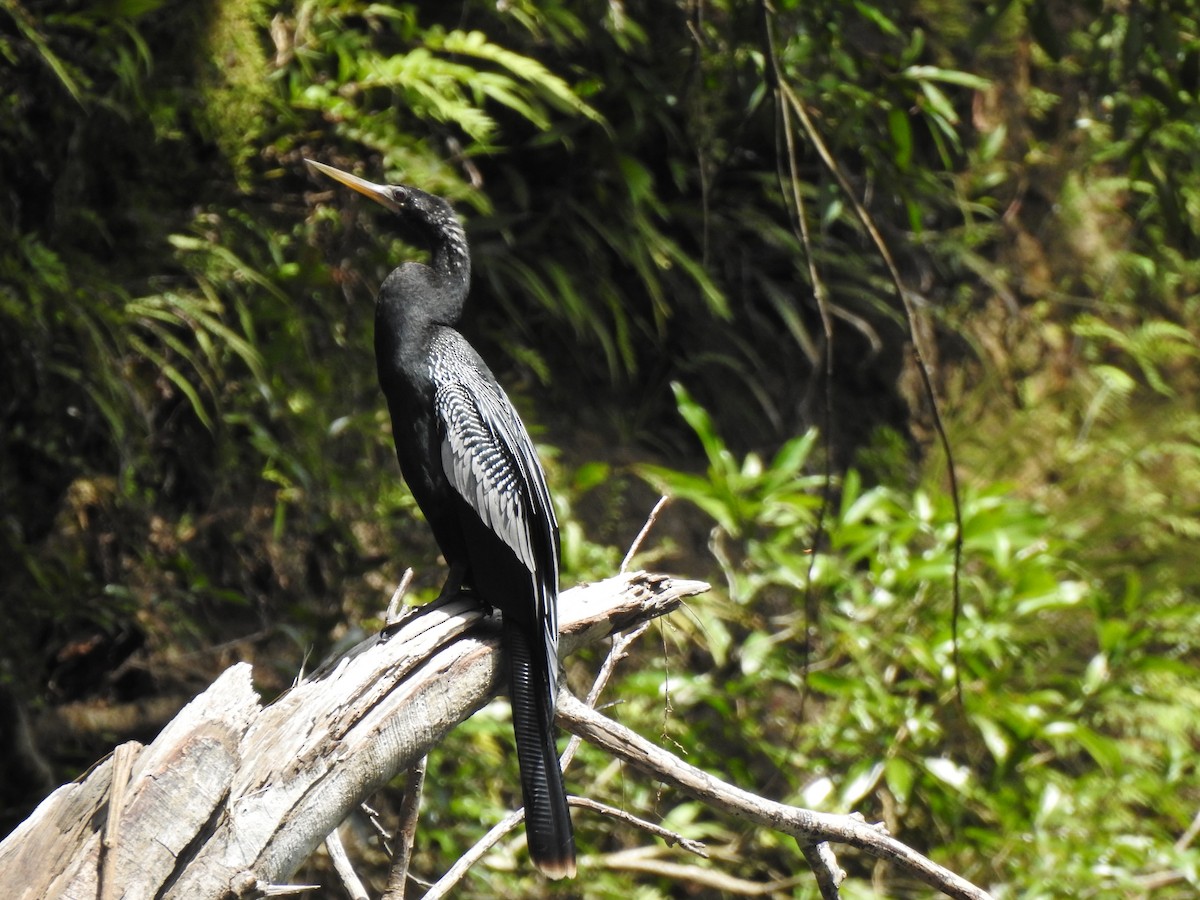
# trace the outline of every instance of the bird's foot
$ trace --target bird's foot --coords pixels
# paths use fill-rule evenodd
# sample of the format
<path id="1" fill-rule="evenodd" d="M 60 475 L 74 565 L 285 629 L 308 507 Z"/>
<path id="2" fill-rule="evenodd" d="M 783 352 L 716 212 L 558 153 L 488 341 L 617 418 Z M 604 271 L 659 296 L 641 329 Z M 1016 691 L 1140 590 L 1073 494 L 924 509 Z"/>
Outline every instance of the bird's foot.
<path id="1" fill-rule="evenodd" d="M 491 616 L 496 612 L 496 608 L 488 602 L 470 585 L 462 584 L 452 587 L 448 584 L 434 602 L 435 604 L 440 602 L 459 599 L 474 602 L 481 606 L 485 616 Z"/>
<path id="2" fill-rule="evenodd" d="M 386 624 L 380 632 L 380 641 L 384 642 L 392 637 L 414 616 L 434 609 L 453 601 L 462 599 L 478 603 L 482 608 L 485 616 L 493 617 L 498 609 L 488 602 L 471 586 L 463 583 L 462 576 L 453 571 L 436 598 L 425 605 L 405 609 L 398 617 Z"/>

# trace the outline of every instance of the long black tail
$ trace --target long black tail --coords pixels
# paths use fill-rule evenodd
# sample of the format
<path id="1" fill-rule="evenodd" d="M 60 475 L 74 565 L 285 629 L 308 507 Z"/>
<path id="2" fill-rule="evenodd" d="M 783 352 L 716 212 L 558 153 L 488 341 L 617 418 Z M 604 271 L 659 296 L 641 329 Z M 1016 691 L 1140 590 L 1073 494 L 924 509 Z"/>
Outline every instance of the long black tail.
<path id="1" fill-rule="evenodd" d="M 549 690 L 552 681 L 548 666 L 557 664 L 557 660 L 547 660 L 542 638 L 533 639 L 516 623 L 505 622 L 504 637 L 510 663 L 510 694 L 526 821 L 527 842 L 533 864 L 546 876 L 555 879 L 575 876 L 576 868 L 573 829 L 559 767 L 554 738 L 554 699 Z"/>

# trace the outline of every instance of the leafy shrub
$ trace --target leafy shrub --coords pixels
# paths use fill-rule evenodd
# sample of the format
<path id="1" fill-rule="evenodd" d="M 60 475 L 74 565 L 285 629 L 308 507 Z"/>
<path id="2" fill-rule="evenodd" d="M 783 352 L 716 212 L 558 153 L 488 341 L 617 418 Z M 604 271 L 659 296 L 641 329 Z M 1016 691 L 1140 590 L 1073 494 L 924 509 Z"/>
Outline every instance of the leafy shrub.
<path id="1" fill-rule="evenodd" d="M 738 461 L 715 432 L 706 413 L 677 385 L 679 408 L 703 446 L 709 469 L 699 476 L 654 466 L 640 469 L 657 489 L 694 503 L 715 523 L 711 542 L 726 584 L 725 599 L 701 600 L 693 609 L 694 626 L 680 625 L 682 644 L 702 646 L 712 662 L 672 676 L 672 715 L 689 726 L 675 733 L 695 762 L 765 785 L 792 802 L 823 809 L 861 812 L 917 846 L 930 846 L 954 868 L 1011 896 L 1052 896 L 1061 890 L 1067 860 L 1072 895 L 1093 896 L 1128 887 L 1156 866 L 1172 867 L 1185 882 L 1195 851 L 1173 844 L 1195 812 L 1185 800 L 1200 788 L 1200 770 L 1185 758 L 1198 729 L 1187 711 L 1200 687 L 1195 668 L 1162 651 L 1176 640 L 1195 646 L 1195 637 L 1176 636 L 1181 613 L 1194 626 L 1199 615 L 1144 597 L 1131 581 L 1124 601 L 1115 603 L 1095 577 L 1080 568 L 1054 517 L 1000 486 L 967 488 L 962 498 L 964 537 L 963 604 L 958 636 L 963 694 L 961 706 L 956 695 L 951 623 L 954 520 L 949 498 L 939 491 L 866 484 L 852 469 L 833 487 L 835 497 L 820 537 L 815 532 L 821 478 L 807 473 L 816 443 L 813 433 L 791 440 L 768 465 L 751 454 Z M 1122 851 L 1134 845 L 1157 859 L 1151 864 Z M 811 622 L 803 602 L 808 592 L 815 599 Z M 1164 798 L 1148 810 L 1149 796 Z"/>

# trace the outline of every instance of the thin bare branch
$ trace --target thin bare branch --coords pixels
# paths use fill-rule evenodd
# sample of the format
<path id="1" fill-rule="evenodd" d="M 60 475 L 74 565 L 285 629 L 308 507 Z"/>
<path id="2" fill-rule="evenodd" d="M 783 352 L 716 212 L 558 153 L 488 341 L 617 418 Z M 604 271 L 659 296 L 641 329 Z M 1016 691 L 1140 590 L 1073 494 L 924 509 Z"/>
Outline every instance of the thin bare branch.
<path id="1" fill-rule="evenodd" d="M 571 806 L 590 810 L 647 832 L 665 841 L 668 846 L 678 845 L 683 849 L 699 857 L 707 859 L 709 855 L 705 843 L 686 838 L 661 826 L 610 805 L 582 797 L 573 796 L 568 799 Z"/>
<path id="2" fill-rule="evenodd" d="M 626 656 L 625 651 L 649 626 L 649 622 L 645 622 L 629 632 L 613 634 L 612 644 L 587 696 L 586 702 L 589 707 L 595 707 L 616 666 Z M 564 773 L 573 759 L 581 743 L 579 736 L 572 735 L 561 757 L 560 764 Z"/>
<path id="3" fill-rule="evenodd" d="M 389 846 L 393 836 L 381 822 L 379 812 L 367 803 L 365 802 L 359 804 L 360 811 L 367 815 L 367 820 L 373 830 L 379 838 L 386 850 L 390 853 L 391 851 Z"/>
<path id="4" fill-rule="evenodd" d="M 790 835 L 803 845 L 826 841 L 848 844 L 894 864 L 912 876 L 952 897 L 962 900 L 989 900 L 985 891 L 884 833 L 879 827 L 868 825 L 858 816 L 821 813 L 768 800 L 723 781 L 691 765 L 588 707 L 564 689 L 560 689 L 558 701 L 559 721 L 573 733 L 661 781 L 674 786 L 725 814 Z"/>
<path id="5" fill-rule="evenodd" d="M 777 114 L 786 148 L 787 178 L 779 171 L 781 192 L 786 198 L 790 193 L 793 228 L 803 247 L 814 297 L 822 325 L 823 341 L 822 351 L 824 392 L 821 429 L 824 452 L 821 500 L 813 527 L 803 596 L 804 634 L 801 646 L 803 673 L 798 719 L 804 721 L 809 692 L 808 673 L 819 613 L 813 579 L 818 551 L 823 543 L 825 524 L 833 499 L 833 412 L 834 334 L 832 309 L 826 286 L 818 268 L 810 234 L 808 214 L 802 191 L 799 160 L 790 106 L 780 86 L 786 82 L 776 51 L 771 9 L 764 0 L 761 6 L 765 20 L 763 29 L 772 77 Z"/>
<path id="6" fill-rule="evenodd" d="M 472 866 L 485 856 L 490 850 L 517 827 L 524 820 L 524 808 L 510 813 L 493 827 L 451 866 L 423 897 L 423 900 L 441 900 L 448 895 L 466 875 Z"/>
<path id="7" fill-rule="evenodd" d="M 123 890 L 109 863 L 118 845 L 118 838 L 125 795 L 134 762 L 143 747 L 139 742 L 128 742 L 115 747 L 112 759 L 113 770 L 110 797 L 104 825 L 100 851 L 100 900 L 112 900 L 122 894 Z"/>
<path id="8" fill-rule="evenodd" d="M 1175 851 L 1182 852 L 1187 850 L 1200 832 L 1200 812 L 1197 812 L 1189 826 L 1181 836 L 1177 840 L 1174 845 Z"/>
<path id="9" fill-rule="evenodd" d="M 409 770 L 399 814 L 399 826 L 397 830 L 398 843 L 395 850 L 387 887 L 381 900 L 404 900 L 408 879 L 408 872 L 416 833 L 427 766 L 428 757 L 424 756 Z"/>
<path id="10" fill-rule="evenodd" d="M 816 879 L 823 900 L 840 900 L 840 885 L 847 875 L 840 867 L 833 852 L 828 843 L 821 842 L 816 844 L 802 844 L 801 849 Z"/>
<path id="11" fill-rule="evenodd" d="M 255 896 L 268 897 L 277 897 L 292 896 L 320 889 L 320 885 L 311 884 L 301 885 L 277 884 L 269 884 L 258 882 L 255 888 Z"/>
<path id="12" fill-rule="evenodd" d="M 339 829 L 334 829 L 326 838 L 325 845 L 336 872 L 351 900 L 369 900 L 369 895 L 361 880 L 356 873 L 342 842 Z"/>
<path id="13" fill-rule="evenodd" d="M 619 569 L 619 573 L 625 573 L 648 534 L 657 520 L 659 514 L 671 500 L 668 496 L 662 495 L 651 511 L 646 521 L 632 543 Z"/>
<path id="14" fill-rule="evenodd" d="M 661 858 L 661 853 L 646 853 L 647 847 L 606 854 L 601 860 L 606 868 L 627 871 L 642 872 L 726 895 L 762 897 L 785 896 L 808 877 L 797 877 L 779 881 L 757 882 L 735 876 L 716 867 L 683 864 Z"/>
<path id="15" fill-rule="evenodd" d="M 414 576 L 413 568 L 407 567 L 401 579 L 390 600 L 386 610 L 384 622 L 388 626 L 394 626 L 403 616 L 401 605 Z"/>
<path id="16" fill-rule="evenodd" d="M 777 88 L 801 124 L 808 139 L 828 171 L 832 174 L 861 224 L 867 232 L 887 270 L 905 311 L 914 357 L 924 393 L 929 403 L 932 422 L 947 465 L 948 478 L 956 525 L 954 548 L 955 562 L 952 579 L 952 634 L 956 696 L 961 707 L 962 701 L 961 669 L 959 657 L 958 629 L 961 607 L 961 593 L 960 580 L 963 544 L 963 525 L 960 493 L 954 455 L 942 419 L 928 360 L 932 358 L 918 323 L 920 318 L 916 300 L 917 295 L 907 287 L 889 247 L 867 209 L 859 199 L 842 168 L 833 156 L 811 119 L 804 104 L 781 73 L 778 73 Z M 772 13 L 768 4 L 764 3 L 769 26 Z"/>

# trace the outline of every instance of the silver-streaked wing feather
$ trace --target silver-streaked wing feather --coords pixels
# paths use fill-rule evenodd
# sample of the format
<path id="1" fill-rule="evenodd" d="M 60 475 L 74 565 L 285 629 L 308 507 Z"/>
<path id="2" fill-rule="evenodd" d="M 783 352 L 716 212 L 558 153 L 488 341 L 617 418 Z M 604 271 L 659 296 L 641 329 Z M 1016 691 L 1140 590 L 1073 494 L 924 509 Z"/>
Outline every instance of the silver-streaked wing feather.
<path id="1" fill-rule="evenodd" d="M 538 563 L 531 545 L 530 518 L 525 486 L 522 482 L 523 468 L 504 431 L 496 429 L 495 421 L 497 410 L 484 408 L 480 401 L 490 400 L 460 382 L 439 387 L 436 397 L 437 407 L 446 427 L 441 449 L 443 467 L 451 483 L 478 514 L 487 526 L 507 544 L 533 575 L 537 572 Z"/>
<path id="2" fill-rule="evenodd" d="M 515 554 L 530 572 L 533 589 L 535 621 L 541 622 L 549 665 L 551 700 L 556 694 L 558 626 L 557 615 L 558 561 L 558 528 L 545 477 L 531 440 L 511 403 L 501 389 L 474 364 L 474 353 L 456 336 L 434 341 L 430 367 L 436 390 L 435 405 L 442 428 L 441 459 L 448 480 L 484 522 Z M 443 377 L 446 372 L 454 372 L 454 378 Z"/>

